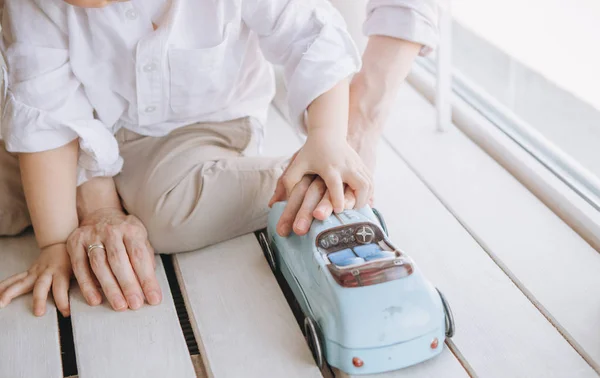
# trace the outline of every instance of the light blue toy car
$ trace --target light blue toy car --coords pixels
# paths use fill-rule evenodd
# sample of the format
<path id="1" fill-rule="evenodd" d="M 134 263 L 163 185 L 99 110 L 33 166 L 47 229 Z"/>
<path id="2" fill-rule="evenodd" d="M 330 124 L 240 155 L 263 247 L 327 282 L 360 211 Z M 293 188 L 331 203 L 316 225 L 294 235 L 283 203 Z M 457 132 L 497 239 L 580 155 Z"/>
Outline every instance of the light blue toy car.
<path id="1" fill-rule="evenodd" d="M 270 212 L 267 230 L 259 232 L 258 237 L 269 264 L 275 273 L 283 275 L 304 313 L 304 332 L 318 366 L 322 367 L 325 362 L 349 374 L 372 374 L 395 370 L 425 361 L 441 353 L 445 338 L 454 335 L 454 323 L 451 311 L 443 296 L 422 274 L 409 256 L 395 248 L 388 239 L 384 221 L 377 212 L 369 208 L 347 211 L 330 217 L 325 221 L 314 221 L 308 234 L 304 236 L 292 235 L 284 239 L 276 233 L 276 226 L 285 206 L 284 201 L 275 204 Z"/>

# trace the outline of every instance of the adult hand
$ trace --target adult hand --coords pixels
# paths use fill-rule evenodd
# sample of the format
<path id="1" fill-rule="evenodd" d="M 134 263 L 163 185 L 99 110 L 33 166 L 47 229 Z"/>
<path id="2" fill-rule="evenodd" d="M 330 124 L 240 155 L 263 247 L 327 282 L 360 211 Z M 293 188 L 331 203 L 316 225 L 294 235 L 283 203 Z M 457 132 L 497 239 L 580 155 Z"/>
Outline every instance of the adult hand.
<path id="1" fill-rule="evenodd" d="M 293 189 L 286 206 L 281 216 L 276 229 L 279 235 L 284 237 L 289 235 L 292 230 L 298 235 L 304 235 L 309 231 L 311 223 L 315 219 L 324 220 L 332 214 L 333 208 L 329 194 L 324 181 L 319 176 L 311 175 L 306 175 L 302 179 Z M 353 190 L 346 186 L 344 196 L 344 209 L 350 209 L 355 207 L 356 199 Z M 270 206 L 282 199 L 274 196 L 269 203 Z"/>
<path id="2" fill-rule="evenodd" d="M 74 273 L 86 301 L 91 305 L 97 305 L 101 303 L 102 297 L 96 283 L 98 283 L 113 309 L 120 311 L 130 308 L 134 310 L 140 308 L 144 302 L 144 298 L 152 305 L 159 304 L 163 298 L 155 273 L 154 251 L 149 242 L 146 229 L 139 219 L 118 209 L 109 208 L 95 211 L 84 218 L 81 222 L 80 227 L 73 232 L 67 242 L 67 249 L 71 259 Z M 105 247 L 89 249 L 90 245 L 98 245 Z"/>
<path id="3" fill-rule="evenodd" d="M 345 139 L 340 139 L 333 135 L 327 135 L 327 129 L 322 134 L 315 132 L 308 137 L 306 143 L 296 154 L 280 178 L 276 194 L 279 199 L 285 190 L 285 196 L 289 198 L 294 188 L 306 174 L 320 176 L 326 184 L 334 211 L 339 212 L 343 211 L 345 207 L 344 198 L 345 184 L 353 190 L 356 197 L 356 206 L 361 207 L 365 205 L 372 194 L 372 184 L 370 174 L 358 155 L 352 148 Z"/>

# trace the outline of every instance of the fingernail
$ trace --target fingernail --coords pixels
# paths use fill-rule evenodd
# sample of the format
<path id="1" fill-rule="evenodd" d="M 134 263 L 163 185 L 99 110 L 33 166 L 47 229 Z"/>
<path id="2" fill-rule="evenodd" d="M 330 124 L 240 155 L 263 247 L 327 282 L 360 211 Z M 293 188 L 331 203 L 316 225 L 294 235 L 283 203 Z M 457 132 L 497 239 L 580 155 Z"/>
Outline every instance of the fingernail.
<path id="1" fill-rule="evenodd" d="M 282 224 L 277 227 L 277 231 L 280 236 L 287 236 L 290 232 L 291 231 L 288 225 L 286 224 Z"/>
<path id="2" fill-rule="evenodd" d="M 90 291 L 89 293 L 88 291 L 88 296 L 90 304 L 90 305 L 95 306 L 100 304 L 101 302 L 101 297 L 96 292 L 92 291 Z"/>
<path id="3" fill-rule="evenodd" d="M 155 291 L 152 291 L 148 293 L 148 300 L 149 304 L 154 305 L 156 305 L 160 303 L 160 297 L 159 293 Z"/>
<path id="4" fill-rule="evenodd" d="M 35 310 L 34 311 L 34 315 L 40 317 L 44 315 L 44 311 L 41 309 L 37 309 Z"/>
<path id="5" fill-rule="evenodd" d="M 303 232 L 308 230 L 309 226 L 308 221 L 305 219 L 300 219 L 296 222 L 295 227 L 298 231 L 299 231 Z"/>
<path id="6" fill-rule="evenodd" d="M 122 310 L 126 308 L 127 306 L 127 304 L 123 298 L 119 297 L 115 297 L 113 301 L 113 305 L 116 310 Z"/>
<path id="7" fill-rule="evenodd" d="M 127 297 L 127 300 L 130 308 L 134 310 L 135 310 L 139 309 L 142 305 L 143 303 L 141 298 L 137 295 L 131 295 Z"/>

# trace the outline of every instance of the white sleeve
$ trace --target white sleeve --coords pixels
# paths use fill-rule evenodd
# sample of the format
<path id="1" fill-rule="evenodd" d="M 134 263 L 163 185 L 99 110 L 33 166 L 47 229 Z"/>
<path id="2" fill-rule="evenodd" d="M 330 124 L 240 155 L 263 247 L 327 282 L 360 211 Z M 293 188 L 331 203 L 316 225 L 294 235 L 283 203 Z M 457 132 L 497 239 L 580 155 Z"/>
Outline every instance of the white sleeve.
<path id="1" fill-rule="evenodd" d="M 365 35 L 369 36 L 374 35 L 381 35 L 393 37 L 410 41 L 424 45 L 419 55 L 425 55 L 431 52 L 437 44 L 438 38 L 438 32 L 437 25 L 439 8 L 436 0 L 370 0 L 367 7 L 367 16 L 363 27 Z"/>
<path id="2" fill-rule="evenodd" d="M 3 97 L 2 133 L 7 149 L 12 152 L 41 152 L 61 147 L 79 137 L 80 153 L 78 168 L 78 185 L 96 176 L 114 176 L 120 171 L 122 164 L 116 140 L 106 126 L 94 117 L 93 109 L 81 84 L 71 70 L 66 29 L 66 7 L 62 1 L 34 0 L 6 0 L 3 13 L 2 48 L 8 71 L 8 86 Z"/>
<path id="3" fill-rule="evenodd" d="M 261 49 L 264 55 L 270 62 L 283 66 L 285 79 L 287 83 L 290 118 L 304 130 L 303 117 L 305 110 L 317 97 L 331 89 L 339 82 L 360 70 L 360 55 L 352 39 L 348 33 L 343 18 L 328 0 L 243 0 L 243 20 L 258 36 Z"/>

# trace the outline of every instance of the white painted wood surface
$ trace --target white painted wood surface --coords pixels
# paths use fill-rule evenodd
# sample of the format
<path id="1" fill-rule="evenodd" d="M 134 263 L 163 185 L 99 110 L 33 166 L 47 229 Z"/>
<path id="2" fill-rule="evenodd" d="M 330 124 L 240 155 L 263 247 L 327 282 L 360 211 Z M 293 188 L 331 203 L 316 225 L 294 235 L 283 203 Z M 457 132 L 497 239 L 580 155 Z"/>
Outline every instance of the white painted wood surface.
<path id="1" fill-rule="evenodd" d="M 421 364 L 398 371 L 370 376 L 363 376 L 367 378 L 371 377 L 384 378 L 397 378 L 412 377 L 416 378 L 441 377 L 447 378 L 460 377 L 468 377 L 468 375 L 454 355 L 450 351 L 446 345 L 445 349 L 439 357 Z M 265 142 L 265 155 L 278 156 L 290 151 L 294 151 L 301 146 L 301 137 L 285 120 L 279 112 L 272 108 L 269 114 L 269 125 Z M 348 375 L 334 368 L 335 377 L 349 377 Z"/>
<path id="2" fill-rule="evenodd" d="M 265 259 L 262 251 L 254 235 L 250 234 L 193 252 L 174 255 L 175 267 L 186 303 L 191 312 L 190 317 L 209 377 L 224 378 L 231 377 L 258 378 L 271 377 L 302 378 L 321 377 L 298 325 Z"/>
<path id="3" fill-rule="evenodd" d="M 485 252 L 482 248 L 392 150 L 383 144 L 379 156 L 379 168 L 376 178 L 376 204 L 386 218 L 391 237 L 395 244 L 409 254 L 432 282 L 446 295 L 452 307 L 456 321 L 456 334 L 452 340 L 453 344 L 478 376 L 503 378 L 512 377 L 598 377 L 593 370 L 533 305 Z"/>
<path id="4" fill-rule="evenodd" d="M 92 307 L 88 305 L 77 287 L 71 288 L 71 304 L 72 322 L 79 378 L 140 378 L 162 378 L 167 377 L 196 378 L 193 366 L 178 319 L 162 263 L 157 255 L 157 277 L 163 293 L 163 302 L 157 306 L 146 305 L 137 311 L 114 312 L 106 301 L 100 306 Z"/>
<path id="5" fill-rule="evenodd" d="M 600 255 L 575 232 L 496 162 L 453 126 L 443 135 L 432 134 L 433 114 L 431 104 L 408 86 L 401 93 L 396 111 L 387 129 L 387 137 L 405 159 L 502 268 L 591 364 L 600 372 L 600 263 Z"/>
<path id="6" fill-rule="evenodd" d="M 32 311 L 32 295 L 28 294 L 15 300 L 8 306 L 0 311 L 0 377 L 13 378 L 47 377 L 52 378 L 63 377 L 56 309 L 53 303 L 48 303 L 46 316 L 39 318 L 34 316 Z M 19 237 L 7 238 L 0 238 L 0 280 L 27 270 L 38 255 L 39 251 L 32 233 L 27 233 Z"/>

